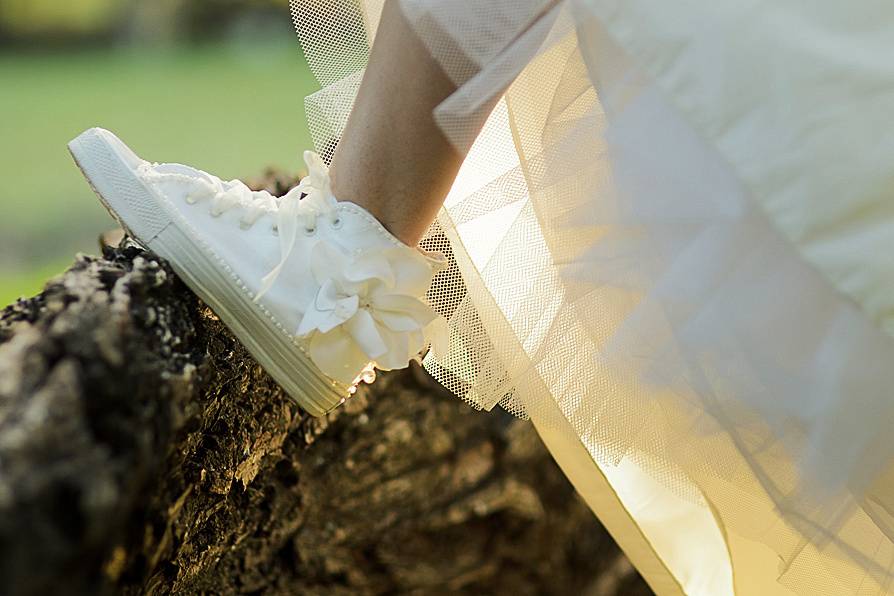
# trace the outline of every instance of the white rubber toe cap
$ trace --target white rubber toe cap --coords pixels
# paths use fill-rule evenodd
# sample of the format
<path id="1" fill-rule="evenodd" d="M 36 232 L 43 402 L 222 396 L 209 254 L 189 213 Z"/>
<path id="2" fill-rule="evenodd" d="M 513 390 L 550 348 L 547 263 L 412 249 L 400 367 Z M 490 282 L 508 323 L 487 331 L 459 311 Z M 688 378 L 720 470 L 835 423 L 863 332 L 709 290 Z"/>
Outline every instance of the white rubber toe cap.
<path id="1" fill-rule="evenodd" d="M 123 227 L 146 245 L 159 234 L 171 221 L 165 209 L 159 208 L 158 199 L 144 184 L 137 174 L 137 169 L 146 162 L 130 150 L 119 138 L 109 131 L 101 128 L 93 128 L 86 131 L 70 142 L 68 147 L 77 164 L 102 200 L 104 205 Z"/>

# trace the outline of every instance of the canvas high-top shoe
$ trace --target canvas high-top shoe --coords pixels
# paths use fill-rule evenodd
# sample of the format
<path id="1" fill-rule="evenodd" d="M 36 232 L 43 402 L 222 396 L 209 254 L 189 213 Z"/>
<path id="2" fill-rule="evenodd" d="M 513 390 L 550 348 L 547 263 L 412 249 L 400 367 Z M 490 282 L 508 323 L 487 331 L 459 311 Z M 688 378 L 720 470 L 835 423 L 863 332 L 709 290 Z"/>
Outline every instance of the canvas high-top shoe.
<path id="1" fill-rule="evenodd" d="M 138 157 L 111 132 L 96 128 L 86 131 L 68 145 L 72 155 L 104 205 L 130 235 L 170 263 L 174 270 L 218 315 L 275 380 L 311 415 L 322 415 L 343 402 L 355 384 L 374 367 L 386 370 L 403 368 L 444 331 L 445 323 L 423 300 L 435 273 L 443 264 L 443 257 L 408 247 L 388 232 L 372 215 L 359 206 L 333 197 L 326 166 L 315 153 L 304 153 L 310 175 L 280 199 L 265 191 L 252 191 L 240 181 L 224 181 L 208 173 L 183 165 L 150 163 Z"/>

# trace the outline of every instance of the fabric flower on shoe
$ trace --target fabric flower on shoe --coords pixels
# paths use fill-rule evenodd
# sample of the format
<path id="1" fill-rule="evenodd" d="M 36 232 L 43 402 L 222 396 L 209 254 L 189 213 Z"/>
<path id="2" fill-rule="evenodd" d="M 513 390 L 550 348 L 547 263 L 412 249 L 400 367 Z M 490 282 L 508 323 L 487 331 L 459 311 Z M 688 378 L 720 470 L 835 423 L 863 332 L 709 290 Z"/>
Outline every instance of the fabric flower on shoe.
<path id="1" fill-rule="evenodd" d="M 310 357 L 321 370 L 334 379 L 346 383 L 353 382 L 359 369 L 371 362 L 378 368 L 384 370 L 403 368 L 431 342 L 441 342 L 436 336 L 442 334 L 447 324 L 420 297 L 424 296 L 431 282 L 434 271 L 432 262 L 422 254 L 407 247 L 399 247 L 368 253 L 354 254 L 322 240 L 313 247 L 310 260 L 312 273 L 319 287 L 314 299 L 307 305 L 296 334 L 308 340 Z"/>

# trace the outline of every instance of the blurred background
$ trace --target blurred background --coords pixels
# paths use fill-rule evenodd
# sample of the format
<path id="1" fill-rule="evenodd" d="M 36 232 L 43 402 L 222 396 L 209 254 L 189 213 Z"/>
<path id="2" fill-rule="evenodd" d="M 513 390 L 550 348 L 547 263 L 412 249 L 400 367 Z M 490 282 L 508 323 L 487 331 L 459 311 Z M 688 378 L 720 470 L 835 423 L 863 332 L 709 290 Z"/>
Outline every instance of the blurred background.
<path id="1" fill-rule="evenodd" d="M 0 306 L 38 292 L 46 280 L 67 268 L 77 251 L 96 253 L 98 235 L 114 226 L 67 154 L 66 143 L 86 128 L 98 125 L 116 132 L 140 155 L 148 160 L 184 162 L 226 178 L 258 176 L 269 164 L 293 173 L 301 170 L 300 152 L 311 145 L 303 114 L 303 97 L 318 88 L 302 56 L 290 20 L 287 0 L 0 0 L 0 235 Z"/>

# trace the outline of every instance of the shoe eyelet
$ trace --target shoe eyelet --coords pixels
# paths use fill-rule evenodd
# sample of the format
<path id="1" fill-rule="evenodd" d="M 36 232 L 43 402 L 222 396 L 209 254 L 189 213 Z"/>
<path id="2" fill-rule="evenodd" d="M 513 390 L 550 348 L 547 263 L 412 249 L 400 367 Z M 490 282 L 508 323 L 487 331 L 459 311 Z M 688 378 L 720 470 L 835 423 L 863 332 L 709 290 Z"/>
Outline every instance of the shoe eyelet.
<path id="1" fill-rule="evenodd" d="M 274 235 L 278 236 L 279 232 L 278 225 L 276 224 L 272 224 L 271 227 L 271 231 Z"/>
<path id="2" fill-rule="evenodd" d="M 304 231 L 305 235 L 309 236 L 313 236 L 316 232 L 316 228 L 312 228 L 304 228 Z"/>
<path id="3" fill-rule="evenodd" d="M 343 221 L 340 216 L 336 217 L 330 221 L 330 226 L 334 229 L 338 229 L 342 227 L 343 223 Z"/>

